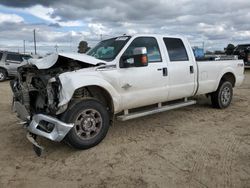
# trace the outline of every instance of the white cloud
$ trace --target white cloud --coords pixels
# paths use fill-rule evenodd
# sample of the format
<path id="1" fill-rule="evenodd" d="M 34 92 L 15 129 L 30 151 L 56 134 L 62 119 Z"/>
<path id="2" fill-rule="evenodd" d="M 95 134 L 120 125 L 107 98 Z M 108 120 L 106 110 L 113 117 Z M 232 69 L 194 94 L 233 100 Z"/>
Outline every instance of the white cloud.
<path id="1" fill-rule="evenodd" d="M 25 20 L 21 17 L 15 14 L 8 14 L 0 13 L 0 23 L 8 22 L 11 23 L 19 23 L 24 21 Z"/>
<path id="2" fill-rule="evenodd" d="M 84 24 L 80 21 L 71 21 L 63 22 L 59 21 L 58 23 L 60 26 L 67 27 L 72 27 L 81 26 Z"/>
<path id="3" fill-rule="evenodd" d="M 70 21 L 61 21 L 61 18 L 58 16 L 52 16 L 54 12 L 54 9 L 50 7 L 45 7 L 41 5 L 37 5 L 29 8 L 25 8 L 25 11 L 29 13 L 34 16 L 49 22 L 54 24 L 57 23 L 61 26 L 66 27 L 78 26 L 82 26 L 83 24 L 82 22 L 78 20 Z"/>
<path id="4" fill-rule="evenodd" d="M 89 23 L 88 26 L 92 33 L 93 32 L 95 34 L 99 35 L 103 34 L 101 35 L 107 35 L 111 33 L 112 31 L 113 30 L 104 26 L 102 25 L 104 24 L 98 23 Z"/>
<path id="5" fill-rule="evenodd" d="M 250 39 L 249 35 L 250 27 L 248 21 L 250 18 L 250 0 L 209 0 L 178 0 L 174 1 L 166 0 L 117 0 L 110 2 L 103 0 L 71 0 L 70 2 L 67 0 L 53 1 L 49 0 L 37 1 L 28 1 L 12 0 L 5 3 L 0 3 L 3 7 L 8 6 L 17 14 L 21 11 L 32 15 L 41 19 L 40 25 L 36 23 L 14 24 L 3 24 L 0 31 L 0 42 L 4 40 L 2 36 L 11 40 L 22 41 L 23 39 L 28 40 L 32 40 L 32 29 L 37 28 L 38 42 L 45 42 L 49 43 L 53 46 L 57 43 L 63 42 L 68 43 L 71 37 L 76 41 L 82 40 L 86 40 L 92 44 L 100 40 L 100 34 L 104 38 L 125 34 L 146 33 L 152 33 L 172 35 L 184 35 L 190 40 L 192 44 L 199 45 L 205 42 L 205 46 L 210 49 L 222 49 L 229 43 L 239 44 L 240 43 L 249 43 Z M 78 26 L 74 32 L 68 30 L 73 26 Z"/>
<path id="6" fill-rule="evenodd" d="M 54 10 L 53 8 L 49 8 L 39 5 L 37 5 L 32 7 L 26 8 L 25 9 L 26 12 L 31 14 L 32 15 L 47 21 L 52 22 L 53 22 L 59 19 L 59 17 L 53 18 L 51 18 L 52 13 L 53 15 Z"/>

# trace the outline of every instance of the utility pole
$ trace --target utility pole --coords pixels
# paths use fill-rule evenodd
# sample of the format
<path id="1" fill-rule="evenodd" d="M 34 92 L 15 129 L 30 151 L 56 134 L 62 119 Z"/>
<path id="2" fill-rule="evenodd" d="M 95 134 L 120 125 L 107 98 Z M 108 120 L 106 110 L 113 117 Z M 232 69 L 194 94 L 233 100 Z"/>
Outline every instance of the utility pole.
<path id="1" fill-rule="evenodd" d="M 34 43 L 35 55 L 37 54 L 36 51 L 36 37 L 35 28 L 33 31 L 34 39 Z"/>
<path id="2" fill-rule="evenodd" d="M 72 34 L 71 32 L 70 41 L 70 49 L 72 52 L 72 43 L 73 37 L 72 39 Z"/>
<path id="3" fill-rule="evenodd" d="M 55 48 L 55 49 L 58 54 L 58 45 L 56 43 Z"/>
<path id="4" fill-rule="evenodd" d="M 103 37 L 102 33 L 101 35 L 100 33 L 100 39 L 102 42 Z"/>
<path id="5" fill-rule="evenodd" d="M 23 47 L 24 55 L 26 53 L 26 49 L 24 48 L 26 48 L 25 44 L 25 40 L 23 40 Z"/>
<path id="6" fill-rule="evenodd" d="M 202 45 L 202 47 L 205 53 L 205 42 L 203 40 Z"/>

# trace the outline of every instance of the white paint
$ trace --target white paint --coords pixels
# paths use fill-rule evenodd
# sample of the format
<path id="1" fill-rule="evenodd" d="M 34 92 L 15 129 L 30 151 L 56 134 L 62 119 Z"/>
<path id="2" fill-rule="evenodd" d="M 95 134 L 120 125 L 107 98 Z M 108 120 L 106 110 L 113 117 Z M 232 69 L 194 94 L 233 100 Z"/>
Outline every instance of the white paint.
<path id="1" fill-rule="evenodd" d="M 166 48 L 163 42 L 163 37 L 167 37 L 160 35 L 134 35 L 124 47 L 113 61 L 108 63 L 116 65 L 116 67 L 106 69 L 104 68 L 100 69 L 92 68 L 84 69 L 72 72 L 63 73 L 59 77 L 62 84 L 62 88 L 60 92 L 60 102 L 59 107 L 69 102 L 75 90 L 82 87 L 95 85 L 103 88 L 111 95 L 113 100 L 115 113 L 116 113 L 129 109 L 172 100 L 193 96 L 197 90 L 197 94 L 203 94 L 210 93 L 216 90 L 223 75 L 229 72 L 235 75 L 236 79 L 236 86 L 239 86 L 243 82 L 244 76 L 244 67 L 237 65 L 244 62 L 240 60 L 216 61 L 210 61 L 196 62 L 190 45 L 186 39 L 182 37 L 174 37 L 181 39 L 186 47 L 189 58 L 189 61 L 181 62 L 170 62 Z M 162 58 L 162 62 L 158 63 L 151 63 L 146 67 L 119 68 L 119 62 L 120 58 L 129 45 L 135 38 L 141 36 L 152 36 L 156 38 L 159 44 Z M 88 63 L 93 64 L 101 61 L 85 55 L 62 54 L 67 57 Z M 157 70 L 165 67 L 168 67 L 168 76 L 163 76 L 162 71 Z M 190 66 L 194 67 L 194 73 L 190 75 Z M 122 87 L 128 83 L 131 87 L 127 88 Z"/>
<path id="2" fill-rule="evenodd" d="M 93 65 L 97 65 L 99 63 L 103 63 L 107 64 L 107 62 L 102 60 L 97 59 L 91 56 L 85 54 L 73 53 L 62 53 L 56 54 L 58 53 L 55 53 L 48 55 L 40 59 L 32 59 L 28 60 L 29 63 L 34 65 L 39 69 L 47 69 L 53 66 L 57 61 L 59 56 L 62 56 L 71 59 L 81 61 L 81 62 Z"/>
<path id="3" fill-rule="evenodd" d="M 33 58 L 28 60 L 28 63 L 31 64 L 35 65 L 38 69 L 47 69 L 54 65 L 56 62 L 58 58 L 58 54 L 54 54 L 56 53 L 52 54 L 51 54 L 39 59 L 37 59 Z"/>

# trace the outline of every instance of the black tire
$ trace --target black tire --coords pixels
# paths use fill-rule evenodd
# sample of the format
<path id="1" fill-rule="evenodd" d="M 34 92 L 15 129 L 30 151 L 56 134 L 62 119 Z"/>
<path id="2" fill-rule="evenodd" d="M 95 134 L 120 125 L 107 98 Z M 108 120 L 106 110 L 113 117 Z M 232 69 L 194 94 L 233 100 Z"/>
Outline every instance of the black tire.
<path id="1" fill-rule="evenodd" d="M 231 103 L 233 95 L 233 88 L 232 84 L 228 81 L 224 81 L 222 82 L 221 82 L 218 88 L 215 92 L 211 94 L 211 98 L 212 106 L 215 108 L 223 109 L 228 107 Z"/>
<path id="2" fill-rule="evenodd" d="M 0 69 L 0 82 L 5 81 L 7 77 L 7 74 L 5 70 L 1 68 Z"/>
<path id="3" fill-rule="evenodd" d="M 66 122 L 75 124 L 73 128 L 70 131 L 65 138 L 66 142 L 75 148 L 80 149 L 87 149 L 95 146 L 101 142 L 105 137 L 107 133 L 109 128 L 110 120 L 109 114 L 105 106 L 95 99 L 84 99 L 73 106 L 67 111 L 63 115 L 61 119 Z M 96 130 L 96 132 L 93 131 Z"/>

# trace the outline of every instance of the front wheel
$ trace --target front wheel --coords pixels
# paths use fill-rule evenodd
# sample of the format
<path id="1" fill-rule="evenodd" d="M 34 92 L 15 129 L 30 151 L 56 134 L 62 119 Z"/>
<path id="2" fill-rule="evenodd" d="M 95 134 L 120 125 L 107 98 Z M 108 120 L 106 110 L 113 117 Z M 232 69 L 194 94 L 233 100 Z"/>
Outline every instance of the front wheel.
<path id="1" fill-rule="evenodd" d="M 62 118 L 65 122 L 74 123 L 74 126 L 67 135 L 65 139 L 70 145 L 78 149 L 87 149 L 93 147 L 98 144 L 103 140 L 107 133 L 109 128 L 110 119 L 109 114 L 105 106 L 98 101 L 94 99 L 86 99 L 76 104 L 65 113 Z"/>
<path id="2" fill-rule="evenodd" d="M 228 107 L 231 103 L 233 95 L 233 88 L 231 83 L 227 81 L 225 81 L 220 84 L 218 88 L 215 92 L 211 94 L 211 99 L 212 105 L 213 107 L 223 109 Z"/>

